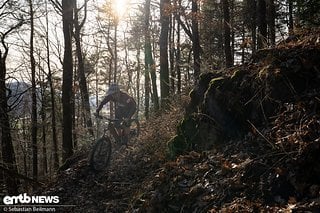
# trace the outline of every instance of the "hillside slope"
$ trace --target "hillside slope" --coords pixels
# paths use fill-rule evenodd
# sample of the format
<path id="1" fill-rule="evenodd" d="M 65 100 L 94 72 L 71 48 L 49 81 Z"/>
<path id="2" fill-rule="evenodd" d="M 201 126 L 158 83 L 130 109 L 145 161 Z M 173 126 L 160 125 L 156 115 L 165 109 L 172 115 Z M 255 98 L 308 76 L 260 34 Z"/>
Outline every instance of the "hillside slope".
<path id="1" fill-rule="evenodd" d="M 300 32 L 275 48 L 262 50 L 254 55 L 250 63 L 230 69 L 222 73 L 207 73 L 202 75 L 198 84 L 191 93 L 191 101 L 188 107 L 188 113 L 178 127 L 178 133 L 169 143 L 169 148 L 172 153 L 177 155 L 182 154 L 175 162 L 168 163 L 156 174 L 157 178 L 148 182 L 146 190 L 146 209 L 154 211 L 161 207 L 166 212 L 213 212 L 221 210 L 233 212 L 238 211 L 246 212 L 251 211 L 318 211 L 320 207 L 320 167 L 318 163 L 320 159 L 320 35 L 318 30 Z"/>
<path id="2" fill-rule="evenodd" d="M 220 74 L 212 73 L 203 74 L 198 84 L 192 92 L 186 115 L 180 107 L 173 107 L 161 117 L 144 124 L 143 133 L 138 143 L 119 150 L 106 174 L 96 175 L 87 168 L 86 154 L 80 154 L 78 160 L 68 169 L 60 172 L 55 181 L 43 190 L 46 194 L 59 195 L 62 204 L 76 205 L 72 208 L 62 210 L 73 212 L 214 212 L 218 211 L 233 212 L 249 212 L 258 211 L 277 212 L 281 211 L 316 212 L 320 209 L 320 127 L 320 31 L 307 32 L 303 31 L 273 49 L 263 50 L 254 55 L 251 62 L 242 66 L 235 67 Z M 167 160 L 168 154 L 172 157 L 177 156 L 174 160 Z M 165 151 L 169 140 L 169 153 Z"/>
<path id="3" fill-rule="evenodd" d="M 41 190 L 41 194 L 59 196 L 61 205 L 73 205 L 69 207 L 56 208 L 58 212 L 133 212 L 137 201 L 136 199 L 142 186 L 144 181 L 154 178 L 154 172 L 158 170 L 166 161 L 166 143 L 174 134 L 179 121 L 183 118 L 183 109 L 181 104 L 176 104 L 167 111 L 162 113 L 161 117 L 157 116 L 153 117 L 147 122 L 142 122 L 141 125 L 140 135 L 137 142 L 130 142 L 127 147 L 119 147 L 114 151 L 110 165 L 105 174 L 97 174 L 90 169 L 88 165 L 89 148 L 85 148 L 77 152 L 60 170 L 53 182 L 49 183 Z"/>

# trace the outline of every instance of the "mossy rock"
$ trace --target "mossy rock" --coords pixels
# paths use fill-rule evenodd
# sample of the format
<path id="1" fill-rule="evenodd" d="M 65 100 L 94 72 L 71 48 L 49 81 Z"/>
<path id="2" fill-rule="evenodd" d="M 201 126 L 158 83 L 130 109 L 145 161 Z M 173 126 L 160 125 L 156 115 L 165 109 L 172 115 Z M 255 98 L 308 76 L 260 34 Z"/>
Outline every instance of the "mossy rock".
<path id="1" fill-rule="evenodd" d="M 198 118 L 197 120 L 195 116 L 189 116 L 181 121 L 180 125 L 178 127 L 178 133 L 179 135 L 183 135 L 187 142 L 188 141 L 189 143 L 193 143 L 195 138 L 196 138 L 199 133 L 198 128 L 199 123 L 198 122 Z"/>
<path id="2" fill-rule="evenodd" d="M 196 121 L 193 116 L 191 116 L 186 118 L 181 121 L 177 128 L 177 135 L 172 138 L 168 143 L 169 156 L 172 158 L 178 155 L 182 154 L 191 148 L 198 131 L 197 126 L 198 125 Z"/>
<path id="3" fill-rule="evenodd" d="M 169 157 L 172 158 L 173 158 L 178 155 L 183 154 L 188 148 L 187 142 L 186 142 L 184 137 L 181 135 L 177 135 L 172 138 L 171 138 L 167 144 L 168 146 Z"/>
<path id="4" fill-rule="evenodd" d="M 211 148 L 216 144 L 220 142 L 222 138 L 214 121 L 203 115 L 195 114 L 191 114 L 193 115 L 189 116 L 182 120 L 178 126 L 177 135 L 171 139 L 168 143 L 169 154 L 171 158 L 184 153 L 191 150 L 202 151 L 207 150 Z"/>
<path id="5" fill-rule="evenodd" d="M 223 76 L 211 79 L 210 84 L 209 82 L 209 87 L 213 87 L 216 88 L 222 85 L 225 79 L 225 77 L 221 77 Z"/>
<path id="6" fill-rule="evenodd" d="M 186 109 L 186 113 L 189 114 L 191 114 L 199 111 L 199 107 L 203 101 L 204 96 L 209 86 L 211 80 L 217 78 L 221 77 L 223 75 L 220 73 L 216 73 L 208 72 L 206 73 L 202 73 L 199 77 L 199 81 L 195 88 L 190 91 L 189 95 L 191 99 L 191 100 L 189 104 Z"/>

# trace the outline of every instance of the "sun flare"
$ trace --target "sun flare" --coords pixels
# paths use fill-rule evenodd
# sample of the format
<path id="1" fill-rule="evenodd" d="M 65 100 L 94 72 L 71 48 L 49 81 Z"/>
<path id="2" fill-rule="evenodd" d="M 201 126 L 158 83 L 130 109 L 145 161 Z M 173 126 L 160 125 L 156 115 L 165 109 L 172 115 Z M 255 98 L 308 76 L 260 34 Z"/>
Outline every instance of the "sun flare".
<path id="1" fill-rule="evenodd" d="M 112 7 L 113 11 L 117 17 L 119 19 L 120 19 L 124 16 L 128 9 L 128 2 L 129 4 L 128 0 L 113 0 L 112 3 Z"/>

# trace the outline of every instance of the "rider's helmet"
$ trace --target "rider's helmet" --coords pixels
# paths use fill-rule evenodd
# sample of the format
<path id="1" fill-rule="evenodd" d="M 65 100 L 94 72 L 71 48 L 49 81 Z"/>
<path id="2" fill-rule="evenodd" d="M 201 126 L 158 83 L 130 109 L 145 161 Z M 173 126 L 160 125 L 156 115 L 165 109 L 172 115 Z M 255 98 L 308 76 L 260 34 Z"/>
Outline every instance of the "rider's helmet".
<path id="1" fill-rule="evenodd" d="M 110 95 L 120 92 L 120 88 L 118 84 L 114 83 L 112 83 L 109 87 L 109 88 L 106 95 Z"/>

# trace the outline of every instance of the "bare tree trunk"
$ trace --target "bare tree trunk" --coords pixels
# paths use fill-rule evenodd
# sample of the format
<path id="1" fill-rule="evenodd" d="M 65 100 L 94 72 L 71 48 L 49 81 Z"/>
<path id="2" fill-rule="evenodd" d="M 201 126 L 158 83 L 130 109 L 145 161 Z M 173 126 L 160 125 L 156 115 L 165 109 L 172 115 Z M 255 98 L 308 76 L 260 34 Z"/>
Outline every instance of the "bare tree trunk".
<path id="1" fill-rule="evenodd" d="M 31 27 L 30 25 L 31 30 L 30 35 L 30 53 L 31 73 L 31 79 L 32 85 L 31 89 L 32 97 L 32 110 L 31 119 L 32 125 L 31 123 L 32 144 L 32 155 L 33 175 L 33 179 L 37 181 L 38 173 L 38 155 L 37 134 L 37 99 L 36 82 L 36 78 L 35 74 L 36 70 L 35 65 L 34 50 L 34 46 L 33 42 L 34 38 L 34 16 L 33 5 L 32 0 L 29 0 L 30 17 L 30 21 Z"/>
<path id="2" fill-rule="evenodd" d="M 258 49 L 265 48 L 267 45 L 267 29 L 266 12 L 266 0 L 258 0 L 258 21 L 258 34 L 257 47 Z"/>
<path id="3" fill-rule="evenodd" d="M 28 143 L 20 143 L 21 145 L 21 149 L 23 153 L 23 162 L 24 174 L 25 176 L 29 176 L 28 173 L 29 172 L 28 165 L 28 152 L 27 154 L 28 147 Z M 26 124 L 26 120 L 24 118 L 22 121 L 22 137 L 23 141 L 29 141 L 29 139 L 27 135 L 27 131 L 28 131 L 30 125 Z"/>
<path id="4" fill-rule="evenodd" d="M 152 92 L 152 100 L 154 104 L 154 111 L 158 111 L 160 107 L 159 104 L 159 99 L 157 85 L 157 84 L 156 67 L 154 62 L 153 57 L 150 65 L 149 63 L 149 70 L 151 78 Z M 151 51 L 151 45 L 150 48 L 150 54 L 152 54 Z M 152 55 L 151 56 L 152 58 Z"/>
<path id="5" fill-rule="evenodd" d="M 224 23 L 224 43 L 225 61 L 226 67 L 230 67 L 233 65 L 232 54 L 230 43 L 231 32 L 230 29 L 230 15 L 229 4 L 228 0 L 223 0 L 223 5 Z"/>
<path id="6" fill-rule="evenodd" d="M 252 53 L 255 53 L 257 48 L 256 43 L 257 45 L 257 37 L 256 33 L 257 23 L 257 5 L 256 0 L 247 0 L 247 11 L 249 11 L 250 15 L 250 26 L 252 42 L 251 43 L 251 49 Z"/>
<path id="7" fill-rule="evenodd" d="M 149 118 L 150 102 L 150 80 L 149 71 L 146 65 L 145 72 L 145 76 L 144 74 L 145 80 L 145 116 L 147 120 Z"/>
<path id="8" fill-rule="evenodd" d="M 62 140 L 63 154 L 62 156 L 64 161 L 70 157 L 73 153 L 72 131 L 73 125 L 73 99 L 72 101 L 73 93 L 73 70 L 72 47 L 72 38 L 73 8 L 73 4 L 74 6 L 73 0 L 62 0 L 63 29 L 64 37 L 64 44 L 65 44 L 64 48 L 63 71 L 62 98 L 63 116 L 63 131 Z"/>
<path id="9" fill-rule="evenodd" d="M 149 107 L 151 87 L 150 84 L 150 77 L 151 75 L 152 86 L 153 96 L 152 96 L 154 104 L 154 110 L 157 111 L 159 110 L 159 100 L 158 96 L 156 79 L 155 66 L 153 58 L 151 43 L 151 38 L 149 26 L 150 10 L 150 0 L 146 0 L 145 7 L 145 23 L 144 27 L 145 37 L 145 86 L 145 115 L 147 119 L 149 116 Z"/>
<path id="10" fill-rule="evenodd" d="M 236 14 L 235 9 L 235 2 L 231 0 L 232 1 L 228 0 L 229 2 L 229 11 L 230 23 L 229 27 L 230 29 L 230 33 L 231 45 L 230 43 L 231 49 L 231 57 L 232 65 L 234 64 L 235 52 L 235 31 L 233 26 L 235 25 L 235 18 Z"/>
<path id="11" fill-rule="evenodd" d="M 186 24 L 182 22 L 179 12 L 175 14 L 175 17 L 178 22 L 178 24 L 182 27 L 184 31 L 192 41 L 193 60 L 194 78 L 197 82 L 197 80 L 200 74 L 201 68 L 201 64 L 200 51 L 201 53 L 200 39 L 198 21 L 198 5 L 197 0 L 192 0 L 192 16 L 193 14 L 192 21 L 192 25 L 191 27 L 192 31 L 190 31 Z M 178 0 L 178 6 L 180 9 L 181 5 L 181 1 L 179 0 Z M 188 71 L 189 73 L 189 69 L 188 67 Z"/>
<path id="12" fill-rule="evenodd" d="M 76 110 L 76 106 L 79 107 L 81 107 L 81 105 L 82 104 L 78 103 L 75 102 L 80 100 L 75 98 L 75 94 L 79 92 L 77 89 L 79 89 L 75 86 L 77 79 L 77 70 L 76 66 L 74 66 L 74 69 L 73 74 L 74 72 L 73 81 L 73 88 L 74 90 L 72 96 L 72 120 L 72 129 L 73 149 L 76 149 L 78 145 L 78 138 L 76 133 L 76 129 L 80 116 L 81 118 L 80 114 L 76 114 L 80 112 L 79 108 L 77 109 Z M 76 60 L 77 60 L 76 57 L 73 59 L 75 62 L 75 64 L 77 63 Z"/>
<path id="13" fill-rule="evenodd" d="M 292 1 L 294 0 L 287 0 L 288 4 L 289 16 L 289 24 L 288 22 L 289 34 L 292 35 L 293 33 L 294 26 L 293 15 L 293 3 Z"/>
<path id="14" fill-rule="evenodd" d="M 180 24 L 178 21 L 177 26 L 177 36 L 176 49 L 177 47 L 176 54 L 176 67 L 175 65 L 176 70 L 177 84 L 177 90 L 178 94 L 181 94 L 181 69 L 180 64 L 181 60 L 181 56 L 180 39 Z M 178 6 L 181 6 L 181 0 L 178 0 Z"/>
<path id="15" fill-rule="evenodd" d="M 131 92 L 133 88 L 132 87 L 133 81 L 132 83 L 133 75 L 133 71 L 130 67 L 129 62 L 130 54 L 129 56 L 128 45 L 128 39 L 125 39 L 124 43 L 125 59 L 125 65 L 128 77 L 128 80 L 126 85 L 126 89 L 127 91 L 131 90 Z M 125 32 L 124 34 L 124 38 L 126 38 Z"/>
<path id="16" fill-rule="evenodd" d="M 241 63 L 244 64 L 245 62 L 245 51 L 246 45 L 242 45 L 241 48 Z M 242 40 L 242 44 L 245 44 L 245 30 L 246 32 L 245 28 L 245 25 L 244 20 L 241 27 Z"/>
<path id="17" fill-rule="evenodd" d="M 86 19 L 87 9 L 87 1 L 85 1 L 84 10 L 85 15 L 84 16 L 83 20 L 79 24 L 78 10 L 76 7 L 76 1 L 74 1 L 75 18 L 74 22 L 75 26 L 75 31 L 74 36 L 76 45 L 76 49 L 78 64 L 78 74 L 79 84 L 81 95 L 81 102 L 84 118 L 85 123 L 91 136 L 94 136 L 93 130 L 93 126 L 91 116 L 90 108 L 89 95 L 86 78 L 85 73 L 84 59 L 82 51 L 81 44 L 80 32 L 84 24 Z"/>
<path id="18" fill-rule="evenodd" d="M 170 15 L 169 36 L 169 47 L 170 69 L 170 87 L 172 94 L 175 94 L 176 75 L 175 70 L 176 72 L 175 65 L 176 65 L 175 62 L 174 58 L 175 54 L 175 19 Z"/>
<path id="19" fill-rule="evenodd" d="M 51 114 L 52 135 L 53 155 L 53 166 L 56 171 L 59 167 L 59 163 L 58 146 L 57 134 L 56 125 L 56 113 L 55 96 L 55 92 L 52 80 L 52 73 L 50 61 L 50 57 L 49 38 L 49 22 L 48 18 L 47 1 L 46 3 L 46 27 L 47 29 L 46 34 L 47 58 L 48 76 L 48 80 L 50 89 L 51 103 L 51 110 L 52 116 Z"/>
<path id="20" fill-rule="evenodd" d="M 7 167 L 8 169 L 12 171 L 17 172 L 16 162 L 15 157 L 11 134 L 10 132 L 11 130 L 8 113 L 7 99 L 6 94 L 5 76 L 6 72 L 5 61 L 5 57 L 0 57 L 0 121 L 2 148 L 2 156 L 3 162 Z M 5 181 L 9 195 L 13 195 L 18 193 L 18 183 L 16 179 L 5 173 Z"/>
<path id="21" fill-rule="evenodd" d="M 48 126 L 44 124 L 46 124 L 46 113 L 45 111 L 46 107 L 45 98 L 45 94 L 42 94 L 42 107 L 41 111 L 42 129 L 42 153 L 43 157 L 42 162 L 43 173 L 44 177 L 46 175 L 48 171 L 47 156 L 47 145 L 46 140 L 47 136 L 46 131 L 47 133 L 46 126 Z M 44 91 L 44 88 L 43 89 Z"/>
<path id="22" fill-rule="evenodd" d="M 152 100 L 154 104 L 154 111 L 156 112 L 158 111 L 160 107 L 159 101 L 158 88 L 157 83 L 156 66 L 154 61 L 154 57 L 152 56 L 156 55 L 152 53 L 151 39 L 150 30 L 149 18 L 150 14 L 150 0 L 149 3 L 149 7 L 148 5 L 149 10 L 148 15 L 146 13 L 146 18 L 148 17 L 147 23 L 146 27 L 147 31 L 147 41 L 146 39 L 147 44 L 147 48 L 146 50 L 148 55 L 147 60 L 148 58 L 148 69 L 150 73 L 151 78 L 152 92 Z M 155 41 L 155 39 L 152 40 Z"/>
<path id="23" fill-rule="evenodd" d="M 200 39 L 198 23 L 198 15 L 197 17 L 198 11 L 198 5 L 197 0 L 192 0 L 192 11 L 193 15 L 192 22 L 192 34 L 193 40 L 192 38 L 193 43 L 192 47 L 193 51 L 194 67 L 194 74 L 195 80 L 198 80 L 201 70 L 200 64 L 201 65 L 200 53 L 201 49 L 200 44 Z"/>
<path id="24" fill-rule="evenodd" d="M 118 60 L 117 51 L 117 34 L 118 28 L 117 30 L 118 25 L 118 21 L 117 20 L 115 24 L 114 39 L 114 75 L 113 82 L 117 82 L 117 64 Z"/>
<path id="25" fill-rule="evenodd" d="M 168 12 L 167 12 L 170 5 L 170 1 L 168 0 L 160 0 L 160 21 L 161 25 L 160 38 L 160 80 L 161 102 L 161 108 L 167 108 L 169 95 L 170 91 L 169 73 L 168 58 L 168 43 L 169 21 L 169 16 Z"/>
<path id="26" fill-rule="evenodd" d="M 4 33 L 0 33 L 1 43 L 4 49 L 4 53 L 0 51 L 0 122 L 1 134 L 2 157 L 3 163 L 7 166 L 8 170 L 17 173 L 17 169 L 15 156 L 14 149 L 12 141 L 11 132 L 10 122 L 8 114 L 8 109 L 6 91 L 6 83 L 5 85 L 6 77 L 6 60 L 8 53 L 8 47 L 5 42 L 6 36 L 12 31 L 22 25 L 22 21 L 17 24 Z M 18 190 L 19 184 L 18 180 L 5 172 L 4 177 L 8 192 L 9 195 L 14 195 L 18 194 Z"/>
<path id="27" fill-rule="evenodd" d="M 270 45 L 275 46 L 276 41 L 275 24 L 276 13 L 275 9 L 275 5 L 274 0 L 268 0 L 268 11 L 267 20 L 269 32 L 268 31 L 269 37 Z"/>
<path id="28" fill-rule="evenodd" d="M 149 111 L 150 105 L 149 107 L 150 101 L 150 79 L 149 75 L 150 69 L 149 64 L 152 59 L 151 45 L 150 40 L 149 24 L 150 8 L 150 0 L 146 0 L 145 7 L 145 21 L 144 25 L 145 39 L 145 43 L 144 47 L 145 51 L 145 71 L 144 75 L 145 79 L 145 85 L 144 83 L 145 89 L 145 116 L 147 120 L 149 117 Z"/>
<path id="29" fill-rule="evenodd" d="M 136 58 L 137 62 L 137 70 L 136 85 L 137 95 L 136 93 L 137 108 L 136 117 L 138 117 L 140 109 L 140 72 L 141 68 L 140 55 L 140 45 L 138 46 L 136 46 L 137 52 Z"/>

